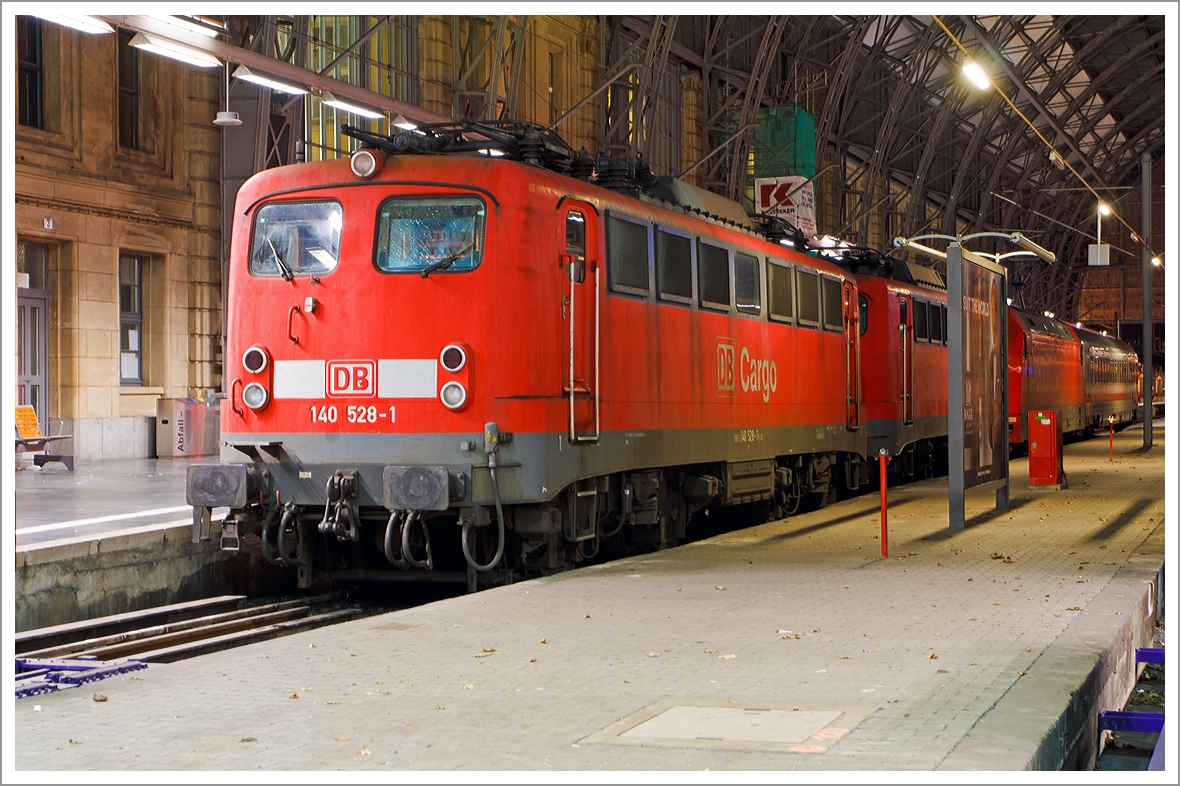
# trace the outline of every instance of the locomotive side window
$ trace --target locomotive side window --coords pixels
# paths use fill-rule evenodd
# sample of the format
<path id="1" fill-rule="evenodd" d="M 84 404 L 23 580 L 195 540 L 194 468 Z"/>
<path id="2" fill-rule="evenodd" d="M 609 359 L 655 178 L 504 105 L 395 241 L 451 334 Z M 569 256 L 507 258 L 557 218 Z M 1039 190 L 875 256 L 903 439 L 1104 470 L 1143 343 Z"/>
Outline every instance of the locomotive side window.
<path id="1" fill-rule="evenodd" d="M 943 326 L 945 318 L 945 306 L 931 302 L 930 307 L 930 317 L 929 324 L 931 341 L 937 343 L 943 343 Z"/>
<path id="2" fill-rule="evenodd" d="M 478 197 L 398 197 L 384 201 L 378 210 L 375 264 L 380 271 L 389 273 L 462 272 L 473 270 L 482 260 L 486 210 L 483 202 Z"/>
<path id="3" fill-rule="evenodd" d="M 658 292 L 661 299 L 690 304 L 692 300 L 692 246 L 690 238 L 659 228 L 655 232 L 656 275 Z"/>
<path id="4" fill-rule="evenodd" d="M 768 259 L 767 274 L 769 301 L 769 315 L 772 320 L 790 321 L 794 315 L 794 298 L 793 271 L 791 267 L 774 260 Z"/>
<path id="5" fill-rule="evenodd" d="M 759 262 L 757 258 L 740 253 L 735 253 L 734 262 L 734 284 L 736 307 L 739 312 L 757 315 L 761 313 L 761 305 L 762 301 Z"/>
<path id="6" fill-rule="evenodd" d="M 583 283 L 585 276 L 585 218 L 580 212 L 571 211 L 566 214 L 565 228 L 566 232 L 565 253 L 575 257 L 568 275 L 574 283 Z"/>
<path id="7" fill-rule="evenodd" d="M 700 304 L 705 307 L 727 311 L 730 306 L 729 252 L 727 248 L 714 246 L 698 239 L 698 257 Z"/>
<path id="8" fill-rule="evenodd" d="M 928 316 L 929 304 L 925 301 L 914 299 L 914 319 L 915 339 L 923 342 L 927 341 L 929 337 L 928 324 Z"/>
<path id="9" fill-rule="evenodd" d="M 342 205 L 333 201 L 312 202 L 277 202 L 261 206 L 255 217 L 248 270 L 257 277 L 284 277 L 323 275 L 333 271 L 337 265 L 342 217 Z"/>
<path id="10" fill-rule="evenodd" d="M 840 280 L 825 276 L 822 280 L 823 310 L 824 325 L 827 329 L 842 330 L 842 311 L 841 284 Z"/>
<path id="11" fill-rule="evenodd" d="M 649 230 L 648 225 L 616 215 L 607 215 L 606 227 L 608 272 L 611 288 L 616 291 L 646 296 L 649 291 Z"/>
<path id="12" fill-rule="evenodd" d="M 863 295 L 858 295 L 858 309 L 859 335 L 863 336 L 866 333 L 868 324 L 868 301 L 867 297 Z"/>
<path id="13" fill-rule="evenodd" d="M 819 278 L 816 273 L 801 269 L 797 269 L 798 277 L 797 281 L 798 295 L 798 320 L 802 324 L 818 327 L 820 323 L 819 288 Z"/>

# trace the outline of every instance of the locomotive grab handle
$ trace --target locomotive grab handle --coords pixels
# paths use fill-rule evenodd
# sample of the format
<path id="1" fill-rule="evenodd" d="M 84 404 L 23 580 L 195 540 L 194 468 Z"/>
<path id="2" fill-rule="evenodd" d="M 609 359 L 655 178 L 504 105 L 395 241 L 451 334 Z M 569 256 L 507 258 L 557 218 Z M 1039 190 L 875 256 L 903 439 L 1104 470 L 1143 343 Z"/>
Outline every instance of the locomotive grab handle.
<path id="1" fill-rule="evenodd" d="M 231 384 L 231 394 L 230 401 L 231 409 L 240 417 L 244 417 L 244 410 L 235 405 L 236 399 L 236 388 L 241 385 L 241 378 L 235 378 Z"/>
<path id="2" fill-rule="evenodd" d="M 296 304 L 289 309 L 287 321 L 287 336 L 293 344 L 298 344 L 299 338 L 292 333 L 292 319 L 295 313 L 301 312 L 300 306 Z"/>

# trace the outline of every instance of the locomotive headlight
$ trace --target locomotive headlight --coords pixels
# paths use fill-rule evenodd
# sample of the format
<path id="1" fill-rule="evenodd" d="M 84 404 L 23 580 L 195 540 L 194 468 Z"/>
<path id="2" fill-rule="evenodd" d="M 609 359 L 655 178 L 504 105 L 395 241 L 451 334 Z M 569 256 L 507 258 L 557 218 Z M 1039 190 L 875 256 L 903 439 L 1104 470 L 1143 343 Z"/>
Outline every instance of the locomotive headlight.
<path id="1" fill-rule="evenodd" d="M 242 363 L 246 370 L 254 374 L 260 373 L 267 368 L 269 361 L 267 352 L 261 347 L 254 346 L 248 349 L 243 355 Z"/>
<path id="2" fill-rule="evenodd" d="M 453 410 L 462 407 L 467 399 L 467 392 L 463 385 L 454 381 L 450 381 L 443 386 L 440 392 L 440 399 L 444 405 Z"/>
<path id="3" fill-rule="evenodd" d="M 242 394 L 242 397 L 245 404 L 252 409 L 257 410 L 265 406 L 269 399 L 269 395 L 266 389 L 260 384 L 256 382 L 252 382 L 245 387 Z"/>
<path id="4" fill-rule="evenodd" d="M 440 363 L 448 372 L 455 373 L 459 371 L 465 366 L 467 359 L 466 351 L 462 347 L 452 344 L 445 347 L 440 355 Z"/>
<path id="5" fill-rule="evenodd" d="M 380 171 L 385 159 L 384 153 L 370 148 L 362 148 L 353 153 L 350 160 L 350 168 L 355 175 L 364 179 L 370 178 Z"/>

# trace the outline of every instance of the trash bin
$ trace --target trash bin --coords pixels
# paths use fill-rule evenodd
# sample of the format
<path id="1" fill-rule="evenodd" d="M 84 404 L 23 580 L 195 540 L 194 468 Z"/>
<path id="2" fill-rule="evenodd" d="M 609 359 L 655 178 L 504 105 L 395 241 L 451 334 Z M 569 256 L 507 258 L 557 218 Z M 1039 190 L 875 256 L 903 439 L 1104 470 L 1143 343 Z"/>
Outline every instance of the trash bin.
<path id="1" fill-rule="evenodd" d="M 174 399 L 158 399 L 157 404 L 156 429 L 156 450 L 158 458 L 184 458 L 217 455 L 219 451 L 220 429 L 220 403 L 218 399 L 204 398 L 178 398 Z"/>

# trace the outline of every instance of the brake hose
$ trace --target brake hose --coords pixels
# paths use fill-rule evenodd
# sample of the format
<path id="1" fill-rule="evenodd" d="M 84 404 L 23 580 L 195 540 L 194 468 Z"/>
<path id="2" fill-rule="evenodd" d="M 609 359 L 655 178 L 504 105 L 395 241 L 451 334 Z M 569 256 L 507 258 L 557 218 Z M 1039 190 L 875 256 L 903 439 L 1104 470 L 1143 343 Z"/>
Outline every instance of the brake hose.
<path id="1" fill-rule="evenodd" d="M 471 520 L 464 520 L 462 529 L 461 542 L 462 550 L 465 558 L 470 567 L 479 572 L 488 572 L 497 566 L 503 556 L 505 539 L 505 528 L 496 470 L 495 453 L 488 453 L 488 466 L 490 473 L 497 515 L 498 531 L 498 544 L 496 552 L 491 561 L 485 565 L 481 565 L 472 557 L 468 543 L 468 532 L 471 525 Z"/>
<path id="2" fill-rule="evenodd" d="M 418 510 L 409 513 L 402 530 L 401 547 L 402 558 L 415 568 L 433 570 L 432 555 L 429 532 L 422 513 Z M 416 520 L 422 528 L 425 541 L 426 560 L 420 561 L 414 558 L 411 551 L 409 541 L 411 527 Z"/>
<path id="3" fill-rule="evenodd" d="M 393 556 L 392 547 L 395 524 L 400 518 L 403 512 L 395 509 L 391 514 L 387 524 L 384 541 L 384 552 L 387 559 L 394 566 L 407 571 L 411 565 L 403 559 Z"/>

